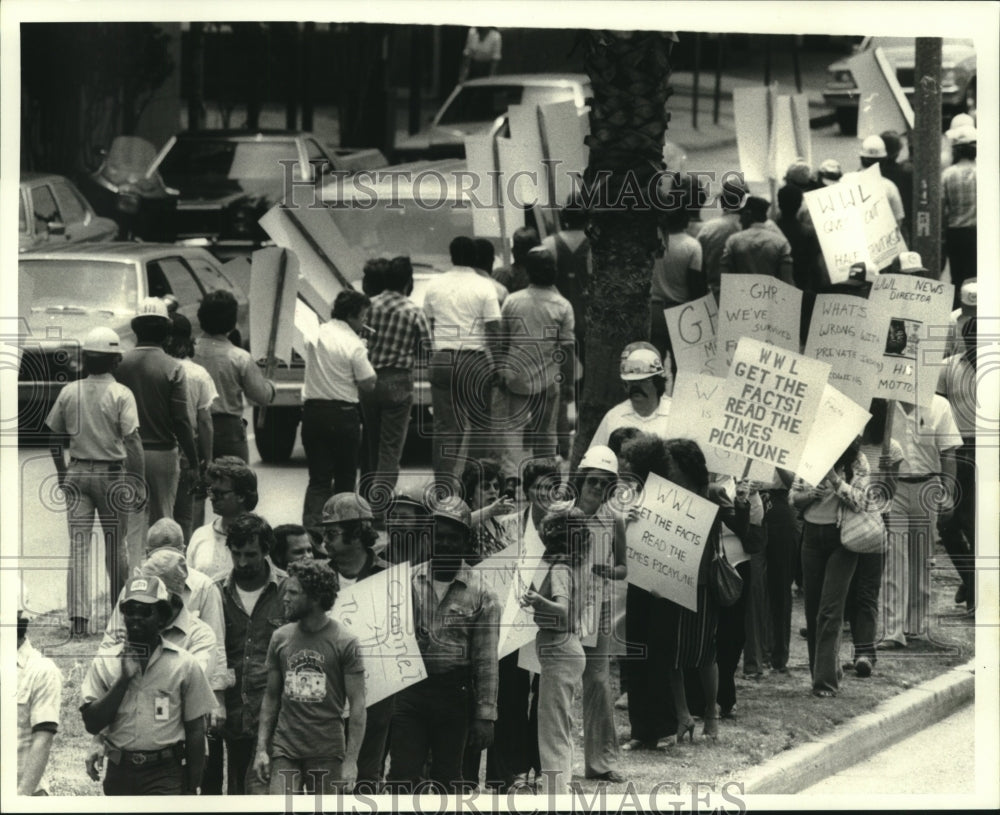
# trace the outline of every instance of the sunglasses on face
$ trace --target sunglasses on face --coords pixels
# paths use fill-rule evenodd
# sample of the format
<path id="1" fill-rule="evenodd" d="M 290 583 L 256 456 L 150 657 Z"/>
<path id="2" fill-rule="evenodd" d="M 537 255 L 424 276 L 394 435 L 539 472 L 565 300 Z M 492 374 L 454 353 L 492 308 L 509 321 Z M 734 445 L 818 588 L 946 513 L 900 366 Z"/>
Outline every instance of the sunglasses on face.
<path id="1" fill-rule="evenodd" d="M 153 616 L 154 608 L 151 604 L 135 603 L 130 602 L 122 605 L 121 609 L 124 616 L 140 618 L 149 618 Z"/>
<path id="2" fill-rule="evenodd" d="M 213 498 L 222 498 L 229 494 L 234 494 L 235 490 L 230 489 L 228 490 L 224 489 L 212 488 L 208 490 L 208 494 Z"/>

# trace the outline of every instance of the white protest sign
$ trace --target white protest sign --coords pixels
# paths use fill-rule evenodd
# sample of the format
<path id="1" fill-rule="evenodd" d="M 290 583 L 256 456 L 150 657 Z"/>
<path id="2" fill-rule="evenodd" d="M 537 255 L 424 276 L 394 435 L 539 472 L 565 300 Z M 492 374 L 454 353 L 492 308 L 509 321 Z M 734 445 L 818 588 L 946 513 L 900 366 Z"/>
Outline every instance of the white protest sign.
<path id="1" fill-rule="evenodd" d="M 861 139 L 890 130 L 900 133 L 912 131 L 914 124 L 914 111 L 897 79 L 895 67 L 886 59 L 881 47 L 860 52 L 847 60 L 849 71 L 857 87 L 858 109 L 857 136 Z"/>
<path id="2" fill-rule="evenodd" d="M 650 474 L 645 484 L 642 501 L 638 508 L 639 518 L 627 526 L 627 544 L 628 582 L 648 591 L 653 591 L 693 611 L 697 611 L 697 582 L 702 553 L 718 510 L 716 504 L 655 474 Z"/>
<path id="3" fill-rule="evenodd" d="M 319 316 L 301 299 L 296 299 L 294 313 L 294 324 L 293 349 L 305 359 L 307 341 L 315 342 L 319 330 L 320 322 Z"/>
<path id="4" fill-rule="evenodd" d="M 502 198 L 502 184 L 496 185 L 495 178 L 499 170 L 494 159 L 493 139 L 489 136 L 465 136 L 466 165 L 468 170 L 475 178 L 475 189 L 481 191 L 478 195 L 480 205 L 472 206 L 473 230 L 475 235 L 485 237 L 501 237 L 501 224 L 500 219 L 503 215 Z"/>
<path id="5" fill-rule="evenodd" d="M 818 294 L 816 298 L 804 354 L 831 364 L 829 383 L 860 406 L 867 406 L 874 394 L 878 377 L 884 366 L 881 360 L 888 326 L 888 316 L 869 300 L 848 294 Z"/>
<path id="6" fill-rule="evenodd" d="M 802 291 L 768 275 L 722 274 L 720 286 L 718 337 L 719 352 L 724 358 L 726 367 L 730 366 L 736 346 L 744 336 L 796 352 L 799 348 L 800 319 Z"/>
<path id="7" fill-rule="evenodd" d="M 719 357 L 717 341 L 718 307 L 713 293 L 689 302 L 663 310 L 671 341 L 672 352 L 679 372 L 683 371 L 720 376 L 725 375 L 724 360 Z"/>
<path id="8" fill-rule="evenodd" d="M 520 600 L 524 592 L 522 581 L 518 578 L 521 568 L 530 569 L 533 562 L 536 569 L 543 549 L 539 540 L 537 547 L 529 543 L 527 547 L 520 547 L 516 544 L 509 546 L 478 564 L 474 570 L 481 572 L 483 581 L 496 595 L 501 606 L 500 630 L 498 645 L 498 658 L 502 658 L 527 643 L 533 641 L 537 629 L 530 609 L 521 608 Z M 519 548 L 524 548 L 524 559 L 519 552 Z"/>
<path id="9" fill-rule="evenodd" d="M 726 382 L 726 399 L 722 423 L 710 432 L 710 442 L 728 450 L 793 471 L 797 469 L 808 434 L 811 430 L 829 373 L 830 365 L 795 353 L 787 352 L 753 339 L 745 338 L 739 342 Z"/>
<path id="10" fill-rule="evenodd" d="M 874 164 L 864 171 L 845 174 L 837 184 L 805 193 L 804 198 L 817 233 L 832 284 L 848 280 L 850 266 L 861 261 L 879 270 L 887 266 L 906 246 L 888 202 L 878 166 Z"/>
<path id="11" fill-rule="evenodd" d="M 774 97 L 771 122 L 769 159 L 771 178 L 782 179 L 790 165 L 799 159 L 804 159 L 811 167 L 812 161 L 811 132 L 809 123 L 808 98 L 803 94 L 793 96 L 783 95 Z"/>
<path id="12" fill-rule="evenodd" d="M 887 274 L 876 277 L 868 300 L 888 316 L 889 323 L 880 360 L 884 365 L 876 384 L 874 396 L 914 403 L 928 408 L 934 395 L 944 354 L 944 342 L 931 340 L 935 333 L 941 334 L 948 324 L 954 290 L 954 285 L 911 275 Z"/>
<path id="13" fill-rule="evenodd" d="M 745 471 L 747 460 L 746 456 L 716 447 L 709 440 L 712 429 L 722 425 L 725 402 L 725 378 L 679 370 L 675 378 L 671 411 L 671 436 L 696 441 L 703 452 L 709 472 L 741 478 Z M 762 462 L 754 461 L 748 477 L 763 482 L 769 482 L 773 476 L 773 467 Z"/>
<path id="14" fill-rule="evenodd" d="M 828 383 L 824 389 L 813 427 L 808 436 L 796 474 L 812 486 L 818 485 L 845 449 L 862 431 L 870 418 L 871 414 Z"/>
<path id="15" fill-rule="evenodd" d="M 750 182 L 766 182 L 768 178 L 768 160 L 770 144 L 770 127 L 768 113 L 768 95 L 774 93 L 771 88 L 760 86 L 750 87 L 734 88 L 732 95 L 734 121 L 736 126 L 737 146 L 740 165 L 745 181 Z"/>
<path id="16" fill-rule="evenodd" d="M 401 563 L 341 590 L 329 615 L 358 639 L 365 668 L 365 693 L 367 707 L 427 677 L 426 669 L 412 628 L 411 573 L 410 563 Z"/>
<path id="17" fill-rule="evenodd" d="M 543 199 L 549 206 L 562 207 L 568 202 L 572 193 L 579 185 L 578 180 L 587 166 L 587 153 L 584 141 L 587 129 L 587 117 L 581 118 L 573 99 L 539 106 L 543 123 L 549 162 L 546 169 L 554 179 L 555 201 L 547 201 L 550 187 L 546 185 Z"/>
<path id="18" fill-rule="evenodd" d="M 267 358 L 272 329 L 275 331 L 274 346 L 271 356 L 290 365 L 294 331 L 294 314 L 297 297 L 299 271 L 297 258 L 293 252 L 277 247 L 267 247 L 253 252 L 250 274 L 249 306 L 250 352 L 255 360 Z"/>
<path id="19" fill-rule="evenodd" d="M 542 160 L 543 154 L 538 114 L 538 106 L 534 104 L 510 105 L 507 110 L 510 132 L 510 138 L 506 140 L 505 151 L 501 151 L 501 166 L 507 182 L 515 184 L 516 193 L 512 196 L 519 205 L 526 206 L 544 202 L 547 198 L 545 192 L 547 178 Z"/>

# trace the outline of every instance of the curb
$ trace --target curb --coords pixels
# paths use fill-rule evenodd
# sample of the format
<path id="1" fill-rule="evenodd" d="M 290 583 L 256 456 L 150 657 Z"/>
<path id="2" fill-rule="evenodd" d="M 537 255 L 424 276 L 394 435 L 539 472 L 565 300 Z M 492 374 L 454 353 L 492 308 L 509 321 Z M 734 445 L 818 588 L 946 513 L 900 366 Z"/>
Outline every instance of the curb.
<path id="1" fill-rule="evenodd" d="M 764 763 L 741 778 L 746 794 L 794 794 L 824 779 L 868 758 L 900 740 L 941 720 L 975 699 L 975 662 L 970 661 L 880 704 L 873 712 L 858 717 L 815 741 L 797 747 Z"/>

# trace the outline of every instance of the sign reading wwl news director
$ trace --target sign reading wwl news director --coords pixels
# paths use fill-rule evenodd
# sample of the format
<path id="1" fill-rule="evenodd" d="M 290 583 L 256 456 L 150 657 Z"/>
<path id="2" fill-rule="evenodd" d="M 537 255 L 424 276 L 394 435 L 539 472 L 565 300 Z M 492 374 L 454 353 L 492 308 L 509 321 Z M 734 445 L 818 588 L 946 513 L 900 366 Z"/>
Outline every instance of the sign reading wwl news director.
<path id="1" fill-rule="evenodd" d="M 366 707 L 426 678 L 427 673 L 412 627 L 411 568 L 409 563 L 401 563 L 341 590 L 329 615 L 358 638 L 365 669 L 365 683 Z"/>
<path id="2" fill-rule="evenodd" d="M 829 364 L 743 337 L 739 342 L 726 382 L 725 402 L 721 425 L 712 429 L 709 441 L 716 446 L 793 471 L 797 468 L 821 401 L 830 370 Z"/>
<path id="3" fill-rule="evenodd" d="M 703 549 L 707 542 L 718 508 L 716 504 L 655 474 L 650 474 L 645 484 L 643 499 L 638 508 L 639 518 L 627 526 L 628 582 L 648 591 L 653 591 L 693 611 L 697 611 L 697 580 Z"/>

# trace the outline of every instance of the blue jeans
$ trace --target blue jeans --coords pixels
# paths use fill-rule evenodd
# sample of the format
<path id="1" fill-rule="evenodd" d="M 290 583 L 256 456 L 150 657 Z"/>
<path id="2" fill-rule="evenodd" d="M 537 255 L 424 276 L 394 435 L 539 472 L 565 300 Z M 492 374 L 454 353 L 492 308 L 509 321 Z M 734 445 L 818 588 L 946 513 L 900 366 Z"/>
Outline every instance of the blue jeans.
<path id="1" fill-rule="evenodd" d="M 361 406 L 364 419 L 364 449 L 361 468 L 361 489 L 366 498 L 370 495 L 383 496 L 395 489 L 399 474 L 401 457 L 406 440 L 414 394 L 413 389 L 413 374 L 411 369 L 386 368 L 378 370 L 376 387 L 372 393 L 361 396 Z"/>
<path id="2" fill-rule="evenodd" d="M 334 493 L 355 491 L 361 436 L 361 423 L 358 404 L 328 400 L 305 400 L 302 412 L 301 438 L 307 459 L 309 478 L 304 500 L 303 525 L 307 527 L 319 526 L 323 505 Z"/>
<path id="3" fill-rule="evenodd" d="M 803 586 L 804 592 L 809 658 L 813 689 L 837 692 L 842 671 L 839 664 L 839 654 L 844 613 L 850 583 L 855 571 L 858 555 L 841 546 L 839 529 L 835 524 L 819 525 L 806 521 L 805 525 L 802 552 Z"/>
<path id="4" fill-rule="evenodd" d="M 876 651 L 875 647 L 878 612 L 878 602 L 882 579 L 884 556 L 881 552 L 858 555 L 856 570 L 850 586 L 847 609 L 854 649 L 854 658 L 865 657 L 874 665 L 876 661 Z"/>
<path id="5" fill-rule="evenodd" d="M 490 359 L 484 351 L 457 351 L 443 349 L 433 352 L 428 370 L 433 410 L 433 469 L 438 477 L 461 474 L 464 464 L 463 456 L 489 446 L 492 435 L 491 419 L 492 381 Z"/>
<path id="6" fill-rule="evenodd" d="M 540 629 L 536 636 L 535 646 L 541 668 L 538 715 L 538 745 L 541 771 L 544 775 L 544 787 L 538 791 L 543 794 L 567 794 L 572 777 L 573 759 L 573 701 L 575 689 L 584 673 L 586 657 L 577 634 Z"/>

